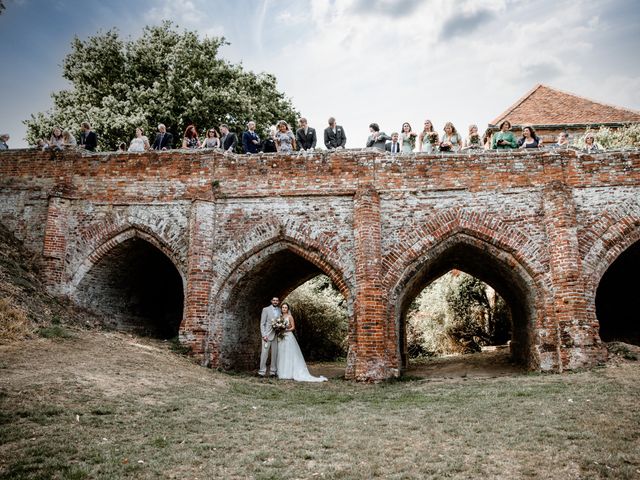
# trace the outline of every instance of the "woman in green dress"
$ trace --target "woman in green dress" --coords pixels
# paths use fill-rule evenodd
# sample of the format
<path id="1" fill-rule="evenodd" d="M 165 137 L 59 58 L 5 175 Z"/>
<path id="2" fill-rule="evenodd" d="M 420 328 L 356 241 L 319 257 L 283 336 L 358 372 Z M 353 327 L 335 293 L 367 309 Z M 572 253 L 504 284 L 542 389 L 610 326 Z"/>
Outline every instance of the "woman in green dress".
<path id="1" fill-rule="evenodd" d="M 513 149 L 517 148 L 517 141 L 515 135 L 510 131 L 511 125 L 508 120 L 504 120 L 499 126 L 500 130 L 493 135 L 492 146 L 493 149 Z"/>

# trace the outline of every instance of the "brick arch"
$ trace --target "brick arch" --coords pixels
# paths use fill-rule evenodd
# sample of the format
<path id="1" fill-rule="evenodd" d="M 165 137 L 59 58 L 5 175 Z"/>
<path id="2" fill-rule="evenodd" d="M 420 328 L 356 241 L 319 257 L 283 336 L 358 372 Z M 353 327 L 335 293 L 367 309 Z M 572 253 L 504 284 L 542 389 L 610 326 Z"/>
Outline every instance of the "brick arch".
<path id="1" fill-rule="evenodd" d="M 353 320 L 354 289 L 341 268 L 326 257 L 324 251 L 317 246 L 283 234 L 281 229 L 280 234 L 260 242 L 248 251 L 242 254 L 229 266 L 228 273 L 218 283 L 218 287 L 213 289 L 211 298 L 209 336 L 207 343 L 208 357 L 212 359 L 212 364 L 227 368 L 253 368 L 257 365 L 255 357 L 259 352 L 259 334 L 255 324 L 259 318 L 259 312 L 266 303 L 262 304 L 265 299 L 250 297 L 257 283 L 256 278 L 248 280 L 253 272 L 259 272 L 271 261 L 284 255 L 290 255 L 311 265 L 311 270 L 305 271 L 291 282 L 283 282 L 285 288 L 275 285 L 271 291 L 284 298 L 302 283 L 316 275 L 318 271 L 327 275 L 332 281 L 347 301 L 347 308 L 351 324 Z M 255 303 L 247 305 L 251 300 Z M 247 318 L 238 319 L 242 315 Z"/>
<path id="2" fill-rule="evenodd" d="M 144 225 L 131 224 L 122 226 L 117 230 L 107 231 L 102 235 L 98 237 L 94 237 L 94 243 L 98 246 L 84 257 L 79 266 L 71 276 L 70 287 L 70 292 L 72 295 L 84 277 L 91 269 L 95 265 L 103 258 L 115 247 L 133 238 L 139 238 L 147 242 L 152 245 L 164 254 L 176 268 L 182 279 L 183 285 L 183 289 L 186 289 L 186 279 L 177 256 L 169 244 L 148 227 Z"/>
<path id="3" fill-rule="evenodd" d="M 514 322 L 512 334 L 512 353 L 515 359 L 532 369 L 537 369 L 540 363 L 539 348 L 540 341 L 537 331 L 543 321 L 543 292 L 545 287 L 542 278 L 541 272 L 537 272 L 529 265 L 521 261 L 522 254 L 517 255 L 518 250 L 514 251 L 514 243 L 508 244 L 497 240 L 487 234 L 480 235 L 459 225 L 455 228 L 447 229 L 445 234 L 439 237 L 437 241 L 425 241 L 419 251 L 414 245 L 413 254 L 398 273 L 393 284 L 388 286 L 389 296 L 387 318 L 391 319 L 387 333 L 388 342 L 387 347 L 391 352 L 396 349 L 399 363 L 404 362 L 402 347 L 406 311 L 410 303 L 424 286 L 453 268 L 459 268 L 491 285 L 505 298 L 511 309 Z"/>
<path id="4" fill-rule="evenodd" d="M 409 233 L 405 238 L 401 238 L 398 243 L 405 246 L 383 260 L 383 284 L 390 292 L 402 274 L 411 265 L 425 252 L 451 237 L 458 235 L 466 235 L 482 241 L 512 255 L 515 261 L 522 265 L 531 277 L 537 277 L 543 269 L 535 257 L 527 258 L 525 252 L 537 253 L 538 248 L 523 231 L 486 213 L 471 212 L 468 214 L 460 209 L 455 211 L 439 213 L 430 218 L 428 222 Z"/>

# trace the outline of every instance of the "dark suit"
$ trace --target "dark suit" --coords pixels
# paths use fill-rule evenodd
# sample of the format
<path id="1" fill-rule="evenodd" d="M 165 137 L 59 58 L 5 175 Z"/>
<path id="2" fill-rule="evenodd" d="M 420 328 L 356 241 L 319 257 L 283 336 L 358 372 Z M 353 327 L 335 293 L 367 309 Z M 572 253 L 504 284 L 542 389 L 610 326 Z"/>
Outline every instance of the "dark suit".
<path id="1" fill-rule="evenodd" d="M 383 132 L 379 132 L 376 139 L 373 134 L 369 136 L 366 145 L 367 148 L 374 147 L 372 148 L 377 148 L 381 150 L 385 150 L 385 144 L 387 140 L 391 140 L 391 137 L 387 135 Z"/>
<path id="2" fill-rule="evenodd" d="M 315 129 L 309 127 L 308 126 L 306 136 L 303 128 L 299 128 L 296 132 L 296 140 L 298 149 L 302 149 L 307 150 L 307 149 L 316 148 L 317 138 Z"/>
<path id="3" fill-rule="evenodd" d="M 225 151 L 230 150 L 234 153 L 237 143 L 237 137 L 235 133 L 231 132 L 230 131 L 227 135 L 223 136 L 221 140 L 222 148 Z"/>
<path id="4" fill-rule="evenodd" d="M 327 149 L 334 149 L 340 147 L 345 147 L 346 143 L 346 135 L 343 128 L 338 125 L 335 126 L 336 132 L 334 133 L 332 127 L 327 127 L 324 131 L 324 142 Z"/>
<path id="5" fill-rule="evenodd" d="M 90 151 L 95 151 L 97 144 L 97 137 L 96 133 L 92 131 L 82 132 L 80 139 L 80 146 L 81 146 Z"/>
<path id="6" fill-rule="evenodd" d="M 157 150 L 162 150 L 163 148 L 167 149 L 171 149 L 173 145 L 173 137 L 171 133 L 165 132 L 164 134 L 160 133 L 157 134 L 152 146 L 152 149 Z"/>
<path id="7" fill-rule="evenodd" d="M 245 131 L 242 136 L 242 140 L 243 146 L 245 153 L 257 153 L 260 146 L 259 139 L 258 135 L 254 132 L 249 131 Z M 259 143 L 253 143 L 254 140 Z"/>
<path id="8" fill-rule="evenodd" d="M 392 150 L 393 146 L 393 142 L 390 142 L 385 144 L 385 150 L 392 153 L 401 153 L 402 147 L 401 143 L 400 142 L 396 142 L 395 147 L 395 151 Z"/>

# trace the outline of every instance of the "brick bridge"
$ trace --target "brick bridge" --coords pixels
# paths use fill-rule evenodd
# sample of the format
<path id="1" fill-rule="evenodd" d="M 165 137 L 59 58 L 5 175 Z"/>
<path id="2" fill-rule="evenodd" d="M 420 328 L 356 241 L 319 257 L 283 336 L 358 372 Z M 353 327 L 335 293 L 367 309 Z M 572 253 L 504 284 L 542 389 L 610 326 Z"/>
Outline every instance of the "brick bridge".
<path id="1" fill-rule="evenodd" d="M 54 153 L 19 150 L 0 153 L 0 221 L 43 258 L 43 273 L 51 290 L 104 313 L 120 326 L 154 324 L 166 335 L 176 334 L 205 365 L 232 369 L 256 368 L 259 351 L 259 312 L 273 294 L 283 297 L 310 278 L 324 272 L 346 298 L 349 316 L 347 379 L 376 380 L 400 375 L 406 362 L 405 316 L 413 299 L 430 282 L 453 268 L 468 272 L 494 287 L 509 304 L 512 316 L 512 357 L 531 369 L 558 371 L 592 365 L 607 356 L 601 340 L 638 333 L 637 308 L 631 313 L 631 285 L 636 285 L 640 254 L 640 152 L 613 152 L 590 156 L 567 152 L 536 152 L 390 156 L 372 151 L 349 151 L 298 156 L 225 156 L 210 152 L 171 152 L 135 154 Z M 622 317 L 634 314 L 635 325 Z"/>

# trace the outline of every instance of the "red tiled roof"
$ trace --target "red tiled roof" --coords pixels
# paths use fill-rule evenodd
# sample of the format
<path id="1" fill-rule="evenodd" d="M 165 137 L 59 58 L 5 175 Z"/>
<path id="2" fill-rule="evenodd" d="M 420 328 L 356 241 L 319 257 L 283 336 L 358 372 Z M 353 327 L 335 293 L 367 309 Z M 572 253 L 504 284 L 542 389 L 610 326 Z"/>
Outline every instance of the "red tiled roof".
<path id="1" fill-rule="evenodd" d="M 498 125 L 502 120 L 507 119 L 514 125 L 550 125 L 640 122 L 640 112 L 593 101 L 580 96 L 558 90 L 544 85 L 540 83 L 490 123 L 493 126 Z"/>

